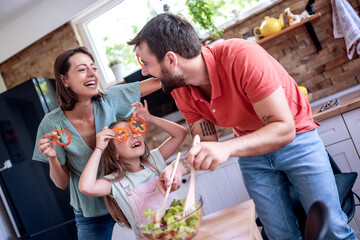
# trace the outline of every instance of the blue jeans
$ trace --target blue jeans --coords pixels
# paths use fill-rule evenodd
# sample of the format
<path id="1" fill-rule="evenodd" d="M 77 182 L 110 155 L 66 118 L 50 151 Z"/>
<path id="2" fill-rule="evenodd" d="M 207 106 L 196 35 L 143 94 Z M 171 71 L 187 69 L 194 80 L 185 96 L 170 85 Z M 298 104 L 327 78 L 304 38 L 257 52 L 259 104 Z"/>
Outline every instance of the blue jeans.
<path id="1" fill-rule="evenodd" d="M 111 215 L 109 214 L 103 216 L 95 217 L 84 217 L 82 212 L 74 210 L 76 225 L 77 229 L 78 237 L 79 240 L 110 240 L 112 239 L 112 235 L 113 229 L 115 222 Z"/>
<path id="2" fill-rule="evenodd" d="M 292 183 L 299 195 L 302 205 L 307 213 L 313 202 L 320 200 L 324 202 L 329 210 L 329 227 L 325 239 L 356 239 L 354 232 L 347 224 L 347 216 L 342 210 L 340 205 L 336 183 L 326 151 L 322 141 L 318 135 L 317 130 L 313 130 L 308 132 L 296 135 L 295 139 L 289 144 L 274 152 L 267 154 L 253 157 L 243 158 L 239 158 L 239 162 L 244 182 L 250 197 L 254 200 L 257 214 L 264 226 L 265 232 L 269 239 L 287 239 L 292 240 L 301 238 L 297 220 L 292 210 L 292 205 L 289 190 L 289 181 Z"/>

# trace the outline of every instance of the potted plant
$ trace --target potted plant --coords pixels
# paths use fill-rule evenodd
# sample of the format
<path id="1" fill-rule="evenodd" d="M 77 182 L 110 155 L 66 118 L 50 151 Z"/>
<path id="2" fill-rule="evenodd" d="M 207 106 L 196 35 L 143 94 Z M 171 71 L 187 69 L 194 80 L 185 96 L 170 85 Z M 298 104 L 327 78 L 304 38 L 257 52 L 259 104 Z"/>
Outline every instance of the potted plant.
<path id="1" fill-rule="evenodd" d="M 119 82 L 123 81 L 123 73 L 122 69 L 124 50 L 125 44 L 119 43 L 121 44 L 116 44 L 116 43 L 110 46 L 108 45 L 107 44 L 105 48 L 107 59 L 108 57 L 109 62 L 108 66 L 110 67 L 113 72 L 115 76 L 116 81 Z"/>
<path id="2" fill-rule="evenodd" d="M 130 70 L 137 67 L 138 65 L 135 55 L 131 46 L 130 46 L 125 43 L 115 43 L 111 44 L 107 43 L 105 47 L 106 55 L 109 62 L 108 66 L 111 68 L 116 78 L 116 81 L 120 82 L 123 81 L 123 75 L 126 70 Z M 110 39 L 106 38 L 104 40 L 105 42 L 110 41 L 108 40 Z"/>

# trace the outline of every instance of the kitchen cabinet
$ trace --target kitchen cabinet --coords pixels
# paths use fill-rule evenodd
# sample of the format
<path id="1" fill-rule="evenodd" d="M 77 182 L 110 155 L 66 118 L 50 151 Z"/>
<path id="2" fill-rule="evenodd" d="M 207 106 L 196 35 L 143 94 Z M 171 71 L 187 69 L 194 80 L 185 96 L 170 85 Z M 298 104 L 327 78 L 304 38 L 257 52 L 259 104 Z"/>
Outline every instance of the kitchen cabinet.
<path id="1" fill-rule="evenodd" d="M 359 155 L 360 155 L 360 108 L 344 113 L 343 116 L 350 133 L 351 137 Z"/>
<path id="2" fill-rule="evenodd" d="M 359 156 L 360 150 L 360 108 L 356 109 L 328 119 L 321 121 L 321 125 L 318 129 L 319 134 L 323 141 L 326 148 L 339 167 L 344 172 L 350 172 L 352 171 L 360 173 L 360 160 Z M 353 229 L 358 237 L 360 237 L 360 209 L 357 210 L 354 217 L 349 224 Z M 360 178 L 359 175 L 352 190 L 359 195 L 360 193 Z"/>

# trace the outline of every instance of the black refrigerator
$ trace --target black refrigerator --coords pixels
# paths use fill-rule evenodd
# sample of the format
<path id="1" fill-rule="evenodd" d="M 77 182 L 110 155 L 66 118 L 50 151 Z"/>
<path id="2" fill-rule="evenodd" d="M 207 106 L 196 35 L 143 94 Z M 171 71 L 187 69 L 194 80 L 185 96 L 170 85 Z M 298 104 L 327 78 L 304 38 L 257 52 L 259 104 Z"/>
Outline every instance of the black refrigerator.
<path id="1" fill-rule="evenodd" d="M 77 239 L 76 228 L 73 211 L 69 203 L 70 201 L 69 189 L 63 190 L 56 187 L 49 177 L 49 164 L 32 160 L 32 155 L 36 139 L 37 128 L 45 114 L 57 107 L 56 101 L 54 80 L 41 78 L 32 78 L 27 81 L 19 85 L 0 94 L 0 194 L 10 221 L 18 239 L 45 240 L 52 240 Z"/>

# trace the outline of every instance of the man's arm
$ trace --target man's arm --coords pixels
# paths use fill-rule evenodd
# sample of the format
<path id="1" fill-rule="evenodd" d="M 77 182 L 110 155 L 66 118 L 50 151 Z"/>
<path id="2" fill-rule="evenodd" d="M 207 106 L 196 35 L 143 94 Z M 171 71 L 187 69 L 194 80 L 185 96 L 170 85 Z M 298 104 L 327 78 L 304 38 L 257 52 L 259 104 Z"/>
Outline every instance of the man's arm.
<path id="1" fill-rule="evenodd" d="M 226 141 L 226 144 L 230 152 L 230 156 L 246 157 L 259 155 L 269 153 L 277 150 L 289 143 L 295 138 L 296 132 L 294 120 L 290 110 L 284 93 L 282 87 L 280 87 L 263 100 L 253 104 L 254 109 L 258 117 L 263 121 L 264 125 L 263 127 L 252 133 L 244 136 Z"/>
<path id="2" fill-rule="evenodd" d="M 230 156 L 243 157 L 255 156 L 268 153 L 279 149 L 293 140 L 295 136 L 295 124 L 284 93 L 282 87 L 280 87 L 267 97 L 253 105 L 255 111 L 258 117 L 263 121 L 264 125 L 263 127 L 249 134 L 222 142 L 202 142 L 191 148 L 188 154 L 188 162 L 198 170 L 215 170 L 217 166 L 222 165 Z"/>
<path id="3" fill-rule="evenodd" d="M 218 141 L 215 125 L 211 122 L 203 118 L 193 123 L 190 123 L 189 126 L 190 131 L 192 136 L 199 135 L 202 142 L 203 141 Z"/>
<path id="4" fill-rule="evenodd" d="M 203 118 L 193 123 L 189 123 L 189 128 L 192 136 L 193 138 L 196 134 L 200 136 L 201 141 L 213 141 L 217 142 L 218 140 L 217 133 L 215 127 L 215 125 L 211 122 Z M 189 173 L 191 169 L 188 163 L 188 161 L 187 156 L 186 156 L 179 160 L 181 164 L 179 165 L 181 170 L 182 175 L 185 175 Z"/>

